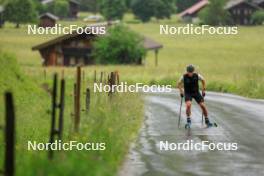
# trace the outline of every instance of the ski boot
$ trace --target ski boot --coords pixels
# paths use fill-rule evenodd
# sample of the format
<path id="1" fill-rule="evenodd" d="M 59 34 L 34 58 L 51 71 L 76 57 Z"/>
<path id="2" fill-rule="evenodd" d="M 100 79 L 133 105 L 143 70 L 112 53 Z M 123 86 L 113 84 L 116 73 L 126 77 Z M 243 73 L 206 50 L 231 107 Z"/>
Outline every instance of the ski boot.
<path id="1" fill-rule="evenodd" d="M 191 122 L 187 122 L 185 125 L 185 129 L 190 129 L 191 127 Z"/>

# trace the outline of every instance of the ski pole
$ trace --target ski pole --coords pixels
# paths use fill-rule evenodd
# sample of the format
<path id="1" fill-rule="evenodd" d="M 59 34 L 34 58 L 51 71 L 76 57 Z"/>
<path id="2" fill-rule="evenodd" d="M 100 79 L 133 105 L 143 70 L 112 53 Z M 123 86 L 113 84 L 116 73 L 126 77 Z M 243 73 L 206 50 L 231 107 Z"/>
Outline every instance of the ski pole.
<path id="1" fill-rule="evenodd" d="M 178 121 L 178 129 L 180 127 L 181 113 L 182 105 L 183 97 L 181 97 L 180 109 Z"/>
<path id="2" fill-rule="evenodd" d="M 204 123 L 204 114 L 202 109 L 202 126 Z M 205 99 L 205 96 L 203 94 L 203 98 Z M 206 100 L 204 100 L 204 101 L 205 101 Z"/>

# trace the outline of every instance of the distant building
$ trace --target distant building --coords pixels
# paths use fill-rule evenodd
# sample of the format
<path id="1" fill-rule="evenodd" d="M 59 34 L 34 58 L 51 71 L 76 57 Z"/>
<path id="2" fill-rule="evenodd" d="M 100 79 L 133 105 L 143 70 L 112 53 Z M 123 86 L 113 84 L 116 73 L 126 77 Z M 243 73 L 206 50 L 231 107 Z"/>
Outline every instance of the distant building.
<path id="1" fill-rule="evenodd" d="M 72 19 L 76 19 L 79 11 L 79 8 L 80 4 L 78 0 L 68 0 L 68 4 L 69 10 L 68 18 Z M 51 5 L 53 4 L 55 0 L 40 0 L 41 4 L 46 5 Z"/>
<path id="2" fill-rule="evenodd" d="M 72 19 L 77 18 L 78 13 L 79 11 L 79 7 L 80 3 L 76 0 L 69 0 L 69 18 L 74 18 Z"/>
<path id="3" fill-rule="evenodd" d="M 253 0 L 253 4 L 254 3 L 260 7 L 264 9 L 264 0 Z"/>
<path id="4" fill-rule="evenodd" d="M 228 0 L 224 8 L 230 13 L 231 17 L 232 24 L 245 25 L 251 25 L 252 23 L 251 19 L 251 15 L 256 11 L 261 9 L 264 8 L 264 0 Z M 184 21 L 189 22 L 193 22 L 197 21 L 198 17 L 197 14 L 205 7 L 209 4 L 209 0 L 202 0 L 197 3 L 180 13 L 179 16 Z"/>
<path id="5" fill-rule="evenodd" d="M 180 16 L 184 21 L 189 22 L 195 22 L 195 21 L 197 18 L 199 12 L 205 7 L 209 4 L 209 0 L 202 0 L 192 6 L 188 8 L 179 14 L 179 18 Z"/>
<path id="6" fill-rule="evenodd" d="M 64 35 L 38 45 L 33 47 L 32 50 L 38 50 L 43 58 L 43 66 L 69 66 L 86 65 L 95 64 L 94 60 L 91 55 L 93 42 L 95 38 L 101 36 L 90 34 L 84 34 L 86 33 L 80 34 L 74 33 L 72 34 Z M 155 53 L 156 64 L 157 62 L 159 49 L 163 47 L 162 45 L 149 38 L 145 37 L 143 46 L 147 50 L 153 50 Z M 101 23 L 92 26 L 95 27 L 103 26 L 107 27 L 107 23 Z M 142 64 L 142 57 L 139 62 L 134 64 Z"/>
<path id="7" fill-rule="evenodd" d="M 246 0 L 236 0 L 234 1 L 230 1 L 226 4 L 225 9 L 228 10 L 231 15 L 231 19 L 233 24 L 245 25 L 249 25 L 253 24 L 251 18 L 252 14 L 256 11 L 261 9 L 259 6 L 254 3 L 252 3 Z"/>
<path id="8" fill-rule="evenodd" d="M 4 13 L 3 15 L 4 11 L 4 7 L 2 6 L 0 6 L 0 26 L 1 28 L 4 24 Z"/>
<path id="9" fill-rule="evenodd" d="M 54 27 L 56 23 L 56 22 L 58 19 L 58 17 L 50 13 L 45 13 L 39 16 L 39 27 Z"/>
<path id="10" fill-rule="evenodd" d="M 44 4 L 42 5 L 47 4 L 54 2 L 52 1 L 54 0 L 40 0 L 41 4 Z"/>

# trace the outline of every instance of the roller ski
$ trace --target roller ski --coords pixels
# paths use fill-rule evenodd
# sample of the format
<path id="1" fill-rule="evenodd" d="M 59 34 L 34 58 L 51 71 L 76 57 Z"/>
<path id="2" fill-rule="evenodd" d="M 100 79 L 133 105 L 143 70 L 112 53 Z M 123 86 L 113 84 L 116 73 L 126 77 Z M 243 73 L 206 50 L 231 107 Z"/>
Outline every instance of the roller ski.
<path id="1" fill-rule="evenodd" d="M 218 125 L 216 123 L 212 123 L 207 119 L 205 120 L 206 128 L 217 127 Z"/>
<path id="2" fill-rule="evenodd" d="M 186 123 L 185 125 L 185 129 L 190 129 L 191 127 L 191 123 Z"/>

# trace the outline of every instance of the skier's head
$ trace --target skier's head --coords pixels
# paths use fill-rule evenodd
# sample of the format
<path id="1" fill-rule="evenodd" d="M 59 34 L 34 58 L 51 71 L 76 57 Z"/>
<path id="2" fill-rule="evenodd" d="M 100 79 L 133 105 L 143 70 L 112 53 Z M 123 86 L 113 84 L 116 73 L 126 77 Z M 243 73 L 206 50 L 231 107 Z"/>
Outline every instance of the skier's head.
<path id="1" fill-rule="evenodd" d="M 186 69 L 188 76 L 192 76 L 195 70 L 195 67 L 192 65 L 188 65 L 186 68 Z"/>

